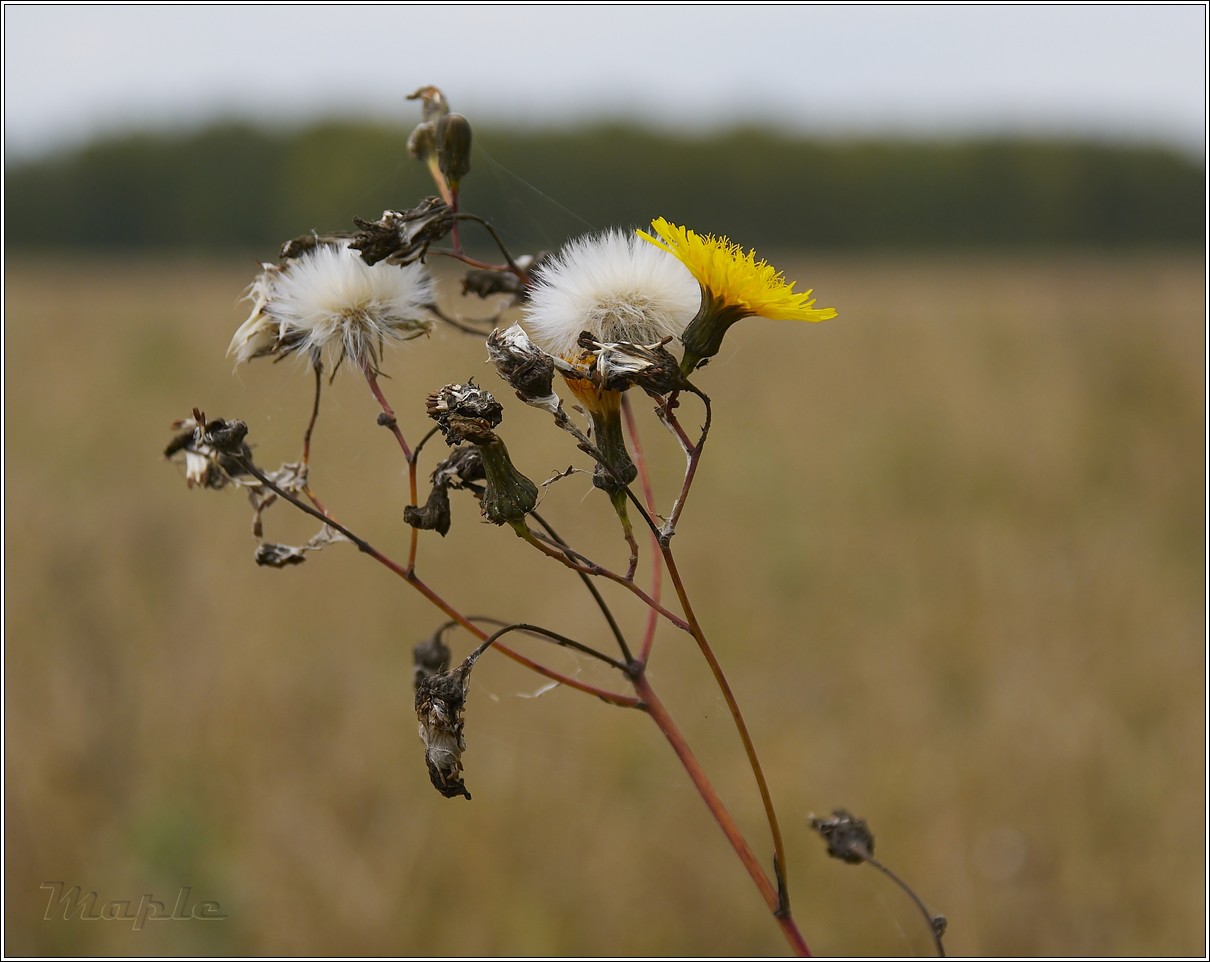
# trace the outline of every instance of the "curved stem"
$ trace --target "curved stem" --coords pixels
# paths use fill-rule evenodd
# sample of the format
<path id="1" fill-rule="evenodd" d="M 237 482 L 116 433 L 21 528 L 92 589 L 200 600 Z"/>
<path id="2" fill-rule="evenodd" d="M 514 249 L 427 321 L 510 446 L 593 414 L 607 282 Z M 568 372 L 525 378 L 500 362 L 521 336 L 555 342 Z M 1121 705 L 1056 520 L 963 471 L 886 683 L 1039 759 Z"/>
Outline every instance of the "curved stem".
<path id="1" fill-rule="evenodd" d="M 642 700 L 643 706 L 669 742 L 711 813 L 726 836 L 796 954 L 807 956 L 811 954 L 808 945 L 794 922 L 778 888 L 771 882 L 693 754 L 681 733 L 645 677 L 641 674 L 634 682 L 636 692 Z"/>
<path id="2" fill-rule="evenodd" d="M 551 557 L 573 570 L 589 575 L 602 577 L 621 585 L 680 629 L 687 631 L 691 630 L 689 623 L 655 601 L 633 582 L 614 572 L 603 568 L 585 559 L 581 563 L 573 559 L 584 557 L 566 546 L 553 547 L 545 543 L 522 522 L 514 526 L 518 536 Z"/>
<path id="3" fill-rule="evenodd" d="M 705 418 L 700 437 L 695 445 L 690 444 L 673 411 L 675 407 L 675 398 L 670 398 L 665 406 L 656 410 L 661 412 L 661 416 L 678 437 L 686 454 L 687 464 L 681 490 L 660 535 L 660 545 L 667 545 L 673 537 L 696 473 L 711 424 L 712 416 L 710 400 L 707 395 L 686 382 L 685 389 L 696 395 L 702 400 L 705 410 Z"/>
<path id="4" fill-rule="evenodd" d="M 490 235 L 507 262 L 507 269 L 523 281 L 525 278 L 524 271 L 519 267 L 504 244 L 498 233 L 490 222 L 480 216 L 465 212 L 456 212 L 456 220 L 464 219 L 473 221 L 481 225 Z"/>
<path id="5" fill-rule="evenodd" d="M 249 460 L 240 458 L 240 463 L 248 473 L 300 510 L 324 523 L 341 534 L 363 552 L 411 585 L 440 610 L 480 640 L 486 640 L 489 634 L 451 606 L 448 602 L 416 575 L 415 571 L 404 567 L 328 515 L 307 504 L 276 484 Z M 622 707 L 638 707 L 638 699 L 589 685 L 542 665 L 506 646 L 497 644 L 496 650 L 518 663 L 554 681 Z"/>
<path id="6" fill-rule="evenodd" d="M 726 702 L 746 753 L 763 803 L 774 846 L 775 865 L 779 879 L 781 901 L 788 912 L 789 900 L 785 851 L 778 821 L 766 780 L 744 718 L 726 677 L 704 634 L 693 610 L 669 546 L 662 545 L 661 550 L 671 580 L 689 625 L 689 629 L 709 667 Z"/>
<path id="7" fill-rule="evenodd" d="M 615 639 L 627 663 L 632 663 L 634 659 L 619 625 L 612 611 L 591 579 L 582 571 L 577 571 L 578 576 L 593 598 L 596 604 L 606 620 Z M 571 551 L 566 541 L 558 535 L 548 522 L 535 511 L 530 515 L 547 533 L 555 542 L 566 549 L 566 553 Z M 658 618 L 658 614 L 651 610 L 651 618 Z"/>
<path id="8" fill-rule="evenodd" d="M 313 367 L 315 378 L 315 387 L 314 398 L 310 418 L 304 434 L 302 458 L 301 459 L 304 466 L 309 465 L 311 442 L 313 432 L 319 415 L 322 389 L 322 363 L 316 362 Z"/>
<path id="9" fill-rule="evenodd" d="M 904 892 L 908 895 L 924 918 L 930 930 L 938 956 L 945 958 L 946 954 L 942 940 L 945 922 L 944 918 L 933 915 L 913 889 L 894 872 L 872 855 L 864 845 L 857 845 L 853 847 L 862 855 L 866 862 L 884 874 Z"/>
<path id="10" fill-rule="evenodd" d="M 562 647 L 568 647 L 601 661 L 629 676 L 630 667 L 592 648 L 564 635 L 542 627 L 526 623 L 508 624 L 494 633 L 479 647 L 483 648 L 489 643 L 494 644 L 497 639 L 512 631 L 519 631 L 549 640 Z"/>
<path id="11" fill-rule="evenodd" d="M 410 460 L 412 453 L 399 427 L 395 413 L 385 397 L 378 383 L 377 372 L 366 362 L 363 366 L 363 372 L 371 391 L 378 402 L 382 411 L 380 423 L 389 428 L 394 435 L 406 459 Z M 415 503 L 415 494 L 413 490 L 413 503 Z"/>

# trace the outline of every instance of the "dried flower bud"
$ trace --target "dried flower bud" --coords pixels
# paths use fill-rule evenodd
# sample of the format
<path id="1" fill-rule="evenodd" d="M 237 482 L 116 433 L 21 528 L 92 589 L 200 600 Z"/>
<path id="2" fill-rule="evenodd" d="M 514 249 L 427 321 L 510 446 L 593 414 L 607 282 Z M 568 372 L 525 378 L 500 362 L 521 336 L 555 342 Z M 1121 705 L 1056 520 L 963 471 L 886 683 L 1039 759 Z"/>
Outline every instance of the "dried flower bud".
<path id="1" fill-rule="evenodd" d="M 415 646 L 413 650 L 414 672 L 414 687 L 418 692 L 421 682 L 447 670 L 450 662 L 451 651 L 442 639 L 442 631 L 438 631 L 427 640 Z"/>
<path id="2" fill-rule="evenodd" d="M 433 484 L 451 488 L 460 488 L 485 479 L 482 457 L 479 448 L 473 445 L 465 445 L 453 449 L 447 457 L 436 466 L 431 477 Z"/>
<path id="3" fill-rule="evenodd" d="M 507 294 L 511 296 L 513 303 L 520 303 L 527 299 L 530 289 L 529 280 L 536 268 L 551 258 L 550 253 L 545 251 L 532 255 L 521 255 L 512 262 L 517 271 L 507 270 L 472 269 L 467 271 L 462 280 L 462 292 L 464 296 L 472 294 L 484 299 L 499 294 Z"/>
<path id="4" fill-rule="evenodd" d="M 295 546 L 271 543 L 261 543 L 254 554 L 257 565 L 281 569 L 286 567 L 304 563 L 306 553 L 320 550 L 330 544 L 348 540 L 347 537 L 326 523 L 315 536 L 301 546 Z M 258 505 L 258 522 L 260 511 L 277 496 L 270 490 L 266 488 L 250 493 L 263 495 L 267 492 L 268 496 Z M 282 468 L 293 467 L 288 465 Z"/>
<path id="5" fill-rule="evenodd" d="M 445 485 L 435 483 L 424 506 L 420 507 L 410 505 L 404 508 L 404 521 L 411 526 L 423 530 L 434 530 L 444 537 L 450 529 L 452 519 L 448 489 Z"/>
<path id="6" fill-rule="evenodd" d="M 422 116 L 425 121 L 435 121 L 449 112 L 449 105 L 444 93 L 440 88 L 432 85 L 425 85 L 406 97 L 407 100 L 420 100 L 422 105 Z"/>
<path id="7" fill-rule="evenodd" d="M 518 471 L 512 463 L 503 441 L 497 438 L 490 443 L 479 445 L 486 478 L 486 486 L 481 501 L 481 511 L 487 520 L 496 525 L 506 523 L 519 524 L 537 505 L 537 487 L 533 482 Z"/>
<path id="8" fill-rule="evenodd" d="M 415 708 L 419 722 L 419 733 L 425 748 L 426 763 L 432 785 L 445 797 L 471 797 L 461 777 L 463 769 L 461 758 L 466 747 L 463 735 L 464 722 L 461 716 L 464 709 L 469 679 L 469 666 L 465 665 L 456 669 L 420 679 L 416 685 Z"/>
<path id="9" fill-rule="evenodd" d="M 193 417 L 174 421 L 173 428 L 179 432 L 166 447 L 164 453 L 167 458 L 183 453 L 185 458 L 186 480 L 189 487 L 198 486 L 213 489 L 221 489 L 230 481 L 239 479 L 247 475 L 245 464 L 251 461 L 251 450 L 244 441 L 248 429 L 244 421 L 216 419 L 207 421 L 203 413 L 194 408 Z"/>
<path id="10" fill-rule="evenodd" d="M 506 447 L 492 429 L 500 423 L 503 409 L 491 394 L 469 382 L 465 385 L 459 384 L 447 385 L 427 398 L 426 411 L 438 424 L 451 446 L 467 440 L 477 446 L 486 485 L 481 501 L 481 509 L 485 517 L 494 524 L 518 523 L 537 505 L 537 487 L 512 465 Z"/>
<path id="11" fill-rule="evenodd" d="M 426 413 L 439 424 L 449 446 L 453 446 L 465 440 L 477 444 L 489 443 L 496 438 L 492 429 L 500 424 L 502 417 L 502 407 L 490 393 L 469 382 L 465 384 L 449 384 L 426 398 Z"/>
<path id="12" fill-rule="evenodd" d="M 472 141 L 472 132 L 470 124 L 462 114 L 448 113 L 439 118 L 436 127 L 436 144 L 439 167 L 451 189 L 456 191 L 461 181 L 470 170 L 470 157 Z"/>
<path id="13" fill-rule="evenodd" d="M 516 275 L 506 271 L 479 269 L 467 270 L 462 282 L 462 295 L 473 294 L 483 299 L 498 294 L 509 294 L 515 298 L 520 295 L 522 288 L 520 280 Z"/>
<path id="14" fill-rule="evenodd" d="M 289 260 L 296 259 L 317 249 L 324 246 L 338 246 L 348 240 L 348 235 L 344 233 L 334 233 L 323 235 L 314 232 L 300 235 L 285 242 L 281 247 L 279 257 L 283 260 Z"/>
<path id="15" fill-rule="evenodd" d="M 410 134 L 407 144 L 407 149 L 410 155 L 424 162 L 435 161 L 437 153 L 437 123 L 449 110 L 448 103 L 443 92 L 435 86 L 426 86 L 420 88 L 405 99 L 412 100 L 420 100 L 422 104 L 422 121 Z"/>
<path id="16" fill-rule="evenodd" d="M 369 222 L 359 218 L 353 218 L 360 231 L 348 246 L 361 252 L 362 261 L 371 266 L 384 260 L 403 265 L 423 259 L 430 245 L 443 239 L 451 230 L 455 221 L 453 211 L 439 197 L 428 197 L 415 208 L 404 211 L 385 210 L 377 222 Z"/>
<path id="17" fill-rule="evenodd" d="M 280 569 L 292 565 L 302 564 L 305 560 L 305 550 L 299 547 L 270 543 L 263 543 L 256 549 L 255 560 L 257 565 L 271 567 Z"/>
<path id="18" fill-rule="evenodd" d="M 436 156 L 436 132 L 434 123 L 425 121 L 415 127 L 409 136 L 406 146 L 409 155 L 422 161 L 426 161 L 430 158 Z"/>
<path id="19" fill-rule="evenodd" d="M 636 385 L 652 395 L 663 396 L 683 386 L 684 380 L 680 370 L 680 362 L 665 347 L 671 337 L 649 345 L 638 345 L 625 342 L 598 342 L 587 332 L 583 332 L 578 343 L 594 358 L 593 365 L 602 388 L 620 391 Z"/>
<path id="20" fill-rule="evenodd" d="M 503 332 L 494 329 L 486 341 L 489 359 L 501 377 L 513 387 L 518 398 L 531 405 L 542 408 L 553 414 L 558 410 L 560 403 L 553 390 L 554 363 L 551 356 L 537 348 L 519 325 L 515 324 Z"/>
<path id="21" fill-rule="evenodd" d="M 849 863 L 862 863 L 873 855 L 874 847 L 874 837 L 865 821 L 854 816 L 842 809 L 836 809 L 831 818 L 810 817 L 809 823 L 827 843 L 829 855 Z"/>

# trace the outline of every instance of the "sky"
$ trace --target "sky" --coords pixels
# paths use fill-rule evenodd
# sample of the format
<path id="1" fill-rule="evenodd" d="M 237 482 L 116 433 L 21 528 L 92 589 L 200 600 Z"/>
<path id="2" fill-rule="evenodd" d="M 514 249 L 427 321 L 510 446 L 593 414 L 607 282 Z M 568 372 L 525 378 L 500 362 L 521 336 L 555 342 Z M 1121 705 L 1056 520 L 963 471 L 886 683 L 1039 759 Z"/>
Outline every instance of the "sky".
<path id="1" fill-rule="evenodd" d="M 753 122 L 777 124 L 789 132 L 834 136 L 897 135 L 935 137 L 1023 133 L 1166 144 L 1203 157 L 1206 140 L 1206 5 L 696 5 L 672 6 L 459 5 L 95 6 L 8 4 L 4 7 L 4 128 L 6 156 L 19 158 L 68 147 L 114 131 L 192 127 L 223 116 L 290 125 L 321 117 L 369 117 L 413 125 L 418 111 L 404 96 L 426 83 L 444 88 L 454 108 L 481 124 L 563 125 L 607 118 L 629 118 L 682 132 Z"/>

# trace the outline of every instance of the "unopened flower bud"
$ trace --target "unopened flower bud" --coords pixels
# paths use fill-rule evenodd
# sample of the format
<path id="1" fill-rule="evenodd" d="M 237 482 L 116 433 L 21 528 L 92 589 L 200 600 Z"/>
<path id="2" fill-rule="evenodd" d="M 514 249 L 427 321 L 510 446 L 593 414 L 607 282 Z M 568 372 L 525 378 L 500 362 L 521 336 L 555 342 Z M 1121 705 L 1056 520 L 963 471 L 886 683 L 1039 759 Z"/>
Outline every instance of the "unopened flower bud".
<path id="1" fill-rule="evenodd" d="M 436 132 L 436 143 L 439 167 L 451 189 L 456 191 L 460 182 L 470 170 L 470 159 L 472 140 L 471 126 L 463 115 L 455 113 L 446 113 L 437 121 Z"/>
<path id="2" fill-rule="evenodd" d="M 449 666 L 451 655 L 450 649 L 442 640 L 442 632 L 438 631 L 426 641 L 415 646 L 413 650 L 414 674 L 414 685 L 418 692 L 422 681 L 446 671 Z"/>
<path id="3" fill-rule="evenodd" d="M 420 100 L 422 104 L 422 121 L 410 134 L 407 144 L 407 149 L 410 155 L 426 163 L 437 156 L 437 141 L 436 132 L 438 119 L 449 111 L 448 103 L 442 91 L 434 86 L 427 86 L 419 89 L 407 97 L 408 100 Z"/>
<path id="4" fill-rule="evenodd" d="M 533 406 L 540 407 L 552 413 L 558 411 L 560 401 L 553 391 L 554 363 L 551 356 L 537 348 L 519 325 L 515 324 L 505 331 L 493 330 L 486 342 L 489 359 L 501 377 L 513 387 L 518 398 Z"/>
<path id="5" fill-rule="evenodd" d="M 481 502 L 481 510 L 485 518 L 493 524 L 520 523 L 537 505 L 537 487 L 533 482 L 518 471 L 512 463 L 503 441 L 496 438 L 493 442 L 479 445 L 486 478 L 486 485 Z"/>
<path id="6" fill-rule="evenodd" d="M 593 441 L 600 455 L 593 473 L 593 485 L 612 495 L 620 493 L 628 484 L 636 479 L 638 471 L 627 450 L 620 414 L 620 395 L 615 392 L 602 392 L 602 399 L 613 399 L 614 404 L 604 404 L 589 411 L 593 426 Z"/>
<path id="7" fill-rule="evenodd" d="M 435 121 L 449 112 L 449 105 L 444 93 L 439 87 L 428 85 L 420 88 L 405 98 L 409 100 L 420 100 L 422 104 L 422 116 L 425 121 Z"/>

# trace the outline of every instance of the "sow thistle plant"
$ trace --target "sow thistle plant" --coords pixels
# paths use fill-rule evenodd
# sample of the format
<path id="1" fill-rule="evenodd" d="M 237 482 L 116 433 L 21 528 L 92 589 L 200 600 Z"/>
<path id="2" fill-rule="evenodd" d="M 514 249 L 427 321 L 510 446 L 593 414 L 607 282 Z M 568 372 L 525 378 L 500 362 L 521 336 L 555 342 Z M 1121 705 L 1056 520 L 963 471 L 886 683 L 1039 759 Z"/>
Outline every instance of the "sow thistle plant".
<path id="1" fill-rule="evenodd" d="M 177 422 L 166 456 L 183 459 L 189 487 L 245 489 L 253 511 L 256 564 L 280 569 L 304 563 L 312 552 L 348 541 L 430 601 L 440 619 L 431 637 L 414 648 L 414 700 L 427 775 L 443 797 L 471 799 L 464 777 L 465 714 L 472 670 L 487 650 L 503 655 L 551 681 L 650 718 L 665 737 L 794 951 L 810 953 L 791 911 L 786 854 L 772 797 L 742 713 L 690 599 L 672 546 L 697 475 L 710 432 L 711 402 L 696 380 L 735 322 L 748 317 L 818 322 L 835 317 L 763 260 L 726 239 L 654 218 L 646 231 L 611 230 L 573 239 L 555 254 L 513 255 L 490 223 L 462 208 L 461 188 L 470 171 L 471 127 L 434 86 L 413 93 L 424 111 L 407 148 L 433 175 L 437 193 L 409 209 L 384 211 L 377 220 L 352 219 L 356 230 L 298 237 L 284 244 L 277 262 L 265 263 L 245 294 L 252 308 L 228 348 L 237 365 L 263 358 L 299 357 L 314 381 L 314 398 L 299 460 L 268 471 L 255 463 L 245 421 L 206 416 L 199 408 Z M 379 382 L 387 345 L 422 337 L 442 324 L 477 337 L 505 388 L 536 409 L 529 424 L 551 423 L 551 437 L 579 450 L 604 498 L 589 499 L 614 517 L 626 546 L 625 570 L 608 566 L 575 546 L 585 520 L 556 529 L 539 513 L 539 486 L 514 464 L 501 431 L 505 408 L 487 388 L 469 379 L 427 385 L 428 395 L 411 399 L 406 432 Z M 483 520 L 515 534 L 535 550 L 535 563 L 559 565 L 584 584 L 586 601 L 598 608 L 609 639 L 571 637 L 540 625 L 465 614 L 479 609 L 441 594 L 419 574 L 418 559 L 424 539 L 450 534 L 456 500 L 474 501 Z M 394 436 L 407 469 L 410 499 L 402 514 L 409 531 L 407 557 L 393 558 L 347 526 L 310 485 L 311 442 L 326 382 L 344 370 L 364 380 L 378 409 L 377 422 Z M 765 856 L 742 834 L 650 681 L 647 667 L 661 622 L 692 638 L 709 666 L 744 748 L 767 820 L 770 852 Z M 636 408 L 648 405 L 686 460 L 680 488 L 661 506 L 643 454 Z M 612 688 L 590 684 L 512 647 L 514 633 L 567 649 L 617 672 Z M 427 264 L 437 256 L 461 265 L 461 296 L 494 301 L 499 309 L 486 320 L 469 321 L 438 306 L 438 283 Z M 835 818 L 812 820 L 838 859 L 873 862 L 873 837 L 861 821 L 839 811 Z M 264 514 L 282 500 L 319 524 L 317 534 L 301 546 L 272 543 L 264 537 Z M 611 581 L 648 614 L 641 639 L 629 639 L 598 586 Z M 472 227 L 491 238 L 499 260 L 483 261 L 465 251 L 461 233 Z M 446 636 L 459 629 L 473 639 L 472 650 L 456 663 Z M 681 421 L 681 404 L 690 400 L 701 407 L 702 427 L 692 431 Z M 448 449 L 422 472 L 421 456 L 437 436 Z M 433 423 L 414 445 L 409 441 L 423 412 Z M 941 919 L 929 917 L 940 950 Z"/>

